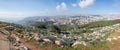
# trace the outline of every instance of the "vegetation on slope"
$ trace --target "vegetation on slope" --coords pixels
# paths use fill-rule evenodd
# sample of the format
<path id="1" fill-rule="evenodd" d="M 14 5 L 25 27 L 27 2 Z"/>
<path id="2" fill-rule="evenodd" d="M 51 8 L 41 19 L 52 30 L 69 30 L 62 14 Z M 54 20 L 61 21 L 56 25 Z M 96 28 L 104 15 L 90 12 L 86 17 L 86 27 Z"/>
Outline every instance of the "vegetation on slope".
<path id="1" fill-rule="evenodd" d="M 117 20 L 112 20 L 100 21 L 92 22 L 87 24 L 81 25 L 80 24 L 79 28 L 92 28 L 103 27 L 113 25 L 119 23 L 120 23 L 120 19 L 115 19 Z"/>
<path id="2" fill-rule="evenodd" d="M 69 31 L 74 30 L 76 33 L 79 29 L 80 32 L 77 33 L 87 33 L 92 32 L 94 31 L 90 30 L 92 28 L 103 27 L 115 24 L 120 23 L 120 22 L 119 18 L 118 20 L 112 20 L 104 21 L 100 21 L 94 22 L 87 24 L 76 26 L 55 26 L 53 25 L 49 26 L 49 28 L 51 28 L 51 29 L 51 31 L 57 33 L 55 32 L 59 33 L 61 31 Z M 104 50 L 110 50 L 110 47 L 111 43 L 107 42 L 103 42 L 105 43 L 99 43 L 91 46 L 87 46 L 79 45 L 80 46 L 75 48 L 67 47 L 63 47 L 63 48 L 56 46 L 52 44 L 49 46 L 52 46 L 53 50 L 95 50 L 99 49 Z M 43 32 L 50 33 L 45 31 L 49 30 L 50 30 L 50 29 L 47 28 L 48 26 L 49 25 L 44 25 L 44 22 L 43 24 L 39 23 L 38 22 L 35 26 L 34 24 L 35 28 L 33 27 L 26 27 L 19 25 L 15 24 L 11 24 L 5 23 L 7 24 L 3 23 L 0 23 L 1 27 L 4 27 L 8 25 L 12 25 L 16 27 L 18 29 L 20 29 L 24 31 L 37 32 Z M 83 29 L 84 28 L 86 29 Z"/>

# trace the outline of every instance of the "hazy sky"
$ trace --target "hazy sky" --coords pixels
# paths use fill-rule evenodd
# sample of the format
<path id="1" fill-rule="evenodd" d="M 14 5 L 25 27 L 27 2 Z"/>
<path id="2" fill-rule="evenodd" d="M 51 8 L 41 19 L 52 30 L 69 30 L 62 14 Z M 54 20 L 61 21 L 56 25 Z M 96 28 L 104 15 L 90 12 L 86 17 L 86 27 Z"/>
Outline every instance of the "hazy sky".
<path id="1" fill-rule="evenodd" d="M 0 0 L 0 17 L 10 17 L 14 18 L 19 17 L 36 16 L 51 15 L 69 15 L 84 14 L 120 14 L 120 0 Z"/>

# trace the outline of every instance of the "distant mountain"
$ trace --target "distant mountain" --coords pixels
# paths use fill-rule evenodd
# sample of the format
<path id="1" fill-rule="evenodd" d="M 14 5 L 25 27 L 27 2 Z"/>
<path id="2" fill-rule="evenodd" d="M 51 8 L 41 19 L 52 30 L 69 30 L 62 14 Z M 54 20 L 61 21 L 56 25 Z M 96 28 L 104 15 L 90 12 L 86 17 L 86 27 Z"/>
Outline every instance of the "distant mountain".
<path id="1" fill-rule="evenodd" d="M 27 24 L 36 22 L 40 21 L 38 22 L 44 22 L 50 17 L 48 16 L 35 16 L 31 17 L 27 17 L 20 21 L 16 22 L 18 24 Z"/>
<path id="2" fill-rule="evenodd" d="M 22 17 L 0 17 L 0 21 L 12 23 L 18 23 L 16 22 L 23 20 L 21 19 L 25 19 Z"/>

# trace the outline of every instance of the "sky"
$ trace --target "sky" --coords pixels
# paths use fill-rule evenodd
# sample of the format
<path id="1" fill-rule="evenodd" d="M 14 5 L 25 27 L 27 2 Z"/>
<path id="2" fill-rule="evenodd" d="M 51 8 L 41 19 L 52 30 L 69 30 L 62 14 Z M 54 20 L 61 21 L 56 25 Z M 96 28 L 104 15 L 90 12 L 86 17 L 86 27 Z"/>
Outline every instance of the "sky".
<path id="1" fill-rule="evenodd" d="M 50 16 L 54 15 L 52 16 L 57 15 L 71 15 L 86 14 L 120 14 L 120 0 L 0 0 L 0 17 L 3 18 L 3 17 L 6 18 L 22 18 L 30 16 Z"/>

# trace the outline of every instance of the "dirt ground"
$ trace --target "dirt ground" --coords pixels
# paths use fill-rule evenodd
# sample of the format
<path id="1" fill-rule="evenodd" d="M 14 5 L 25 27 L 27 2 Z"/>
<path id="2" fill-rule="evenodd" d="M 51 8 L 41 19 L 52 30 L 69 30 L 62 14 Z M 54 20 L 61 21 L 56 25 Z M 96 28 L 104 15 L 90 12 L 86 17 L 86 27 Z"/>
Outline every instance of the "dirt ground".
<path id="1" fill-rule="evenodd" d="M 120 50 L 120 39 L 116 39 L 118 40 L 112 40 L 112 45 L 113 43 L 112 50 Z M 113 33 L 113 35 L 111 35 L 115 37 L 120 36 L 120 29 L 118 29 L 118 31 L 117 29 L 115 33 Z"/>
<path id="2" fill-rule="evenodd" d="M 0 50 L 9 50 L 10 49 L 9 46 L 9 41 L 7 40 L 7 36 L 3 34 L 0 32 Z"/>

